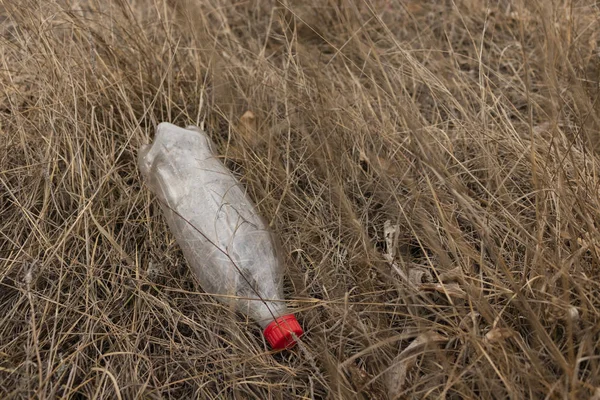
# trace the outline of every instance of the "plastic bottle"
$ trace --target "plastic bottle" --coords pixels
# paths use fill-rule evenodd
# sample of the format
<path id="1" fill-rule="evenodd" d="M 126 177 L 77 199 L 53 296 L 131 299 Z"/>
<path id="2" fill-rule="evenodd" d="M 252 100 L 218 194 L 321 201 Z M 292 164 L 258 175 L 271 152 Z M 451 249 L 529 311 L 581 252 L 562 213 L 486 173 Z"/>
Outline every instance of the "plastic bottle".
<path id="1" fill-rule="evenodd" d="M 221 295 L 216 298 L 254 319 L 262 327 L 264 336 L 274 350 L 292 347 L 303 332 L 294 315 L 289 313 L 283 299 L 281 262 L 278 257 L 270 231 L 240 184 L 214 153 L 210 138 L 196 127 L 181 128 L 169 123 L 160 123 L 157 129 L 154 142 L 141 148 L 138 157 L 138 164 L 146 183 L 159 200 L 168 224 L 188 263 L 197 276 L 202 287 L 208 293 Z"/>

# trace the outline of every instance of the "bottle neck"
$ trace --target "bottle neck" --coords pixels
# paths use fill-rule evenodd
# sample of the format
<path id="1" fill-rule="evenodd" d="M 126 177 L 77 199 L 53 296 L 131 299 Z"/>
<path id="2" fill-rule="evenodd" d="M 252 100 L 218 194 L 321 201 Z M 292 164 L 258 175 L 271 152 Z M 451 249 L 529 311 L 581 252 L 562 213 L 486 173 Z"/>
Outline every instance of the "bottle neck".
<path id="1" fill-rule="evenodd" d="M 283 302 L 266 302 L 258 311 L 256 316 L 252 316 L 263 330 L 271 323 L 276 319 L 289 314 L 286 304 Z"/>

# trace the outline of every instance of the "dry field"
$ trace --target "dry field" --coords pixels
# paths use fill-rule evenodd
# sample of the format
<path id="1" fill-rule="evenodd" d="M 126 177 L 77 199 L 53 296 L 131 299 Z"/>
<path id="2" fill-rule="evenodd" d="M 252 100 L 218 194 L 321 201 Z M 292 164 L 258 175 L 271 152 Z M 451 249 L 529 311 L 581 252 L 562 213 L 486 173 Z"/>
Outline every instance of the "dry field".
<path id="1" fill-rule="evenodd" d="M 433 398 L 456 399 L 600 399 L 600 4 L 591 0 L 18 0 L 0 0 L 0 399 L 56 398 L 135 399 L 376 399 Z M 219 154 L 244 184 L 280 239 L 286 271 L 286 295 L 307 333 L 294 350 L 276 353 L 267 347 L 257 325 L 222 305 L 201 289 L 186 264 L 136 166 L 137 148 L 151 139 L 159 121 L 202 126 L 216 142 Z"/>

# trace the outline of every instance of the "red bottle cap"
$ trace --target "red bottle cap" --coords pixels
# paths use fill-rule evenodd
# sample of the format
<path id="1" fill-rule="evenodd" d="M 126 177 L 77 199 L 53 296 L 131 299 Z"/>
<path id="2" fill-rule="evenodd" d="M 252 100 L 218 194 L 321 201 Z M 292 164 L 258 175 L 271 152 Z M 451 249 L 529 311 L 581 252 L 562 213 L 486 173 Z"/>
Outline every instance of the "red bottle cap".
<path id="1" fill-rule="evenodd" d="M 298 338 L 304 333 L 299 323 L 293 314 L 289 314 L 280 317 L 270 323 L 264 330 L 263 335 L 273 349 L 278 350 L 287 349 L 293 347 L 296 343 L 294 333 Z"/>

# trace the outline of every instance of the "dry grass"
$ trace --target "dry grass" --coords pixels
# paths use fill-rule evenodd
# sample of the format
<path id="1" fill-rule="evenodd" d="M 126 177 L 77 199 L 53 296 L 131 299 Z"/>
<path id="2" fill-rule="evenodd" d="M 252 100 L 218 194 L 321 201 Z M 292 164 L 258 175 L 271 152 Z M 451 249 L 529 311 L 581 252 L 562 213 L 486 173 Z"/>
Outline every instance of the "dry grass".
<path id="1" fill-rule="evenodd" d="M 169 0 L 1 0 L 0 85 L 0 398 L 240 398 L 273 399 L 344 398 L 544 398 L 577 399 L 600 395 L 600 201 L 599 10 L 596 1 L 372 0 L 281 1 Z M 307 333 L 300 347 L 277 355 L 267 348 L 256 325 L 220 305 L 195 282 L 134 164 L 138 146 L 149 141 L 157 122 L 204 125 L 282 240 L 287 271 L 286 293 Z M 256 116 L 239 120 L 248 109 Z"/>

